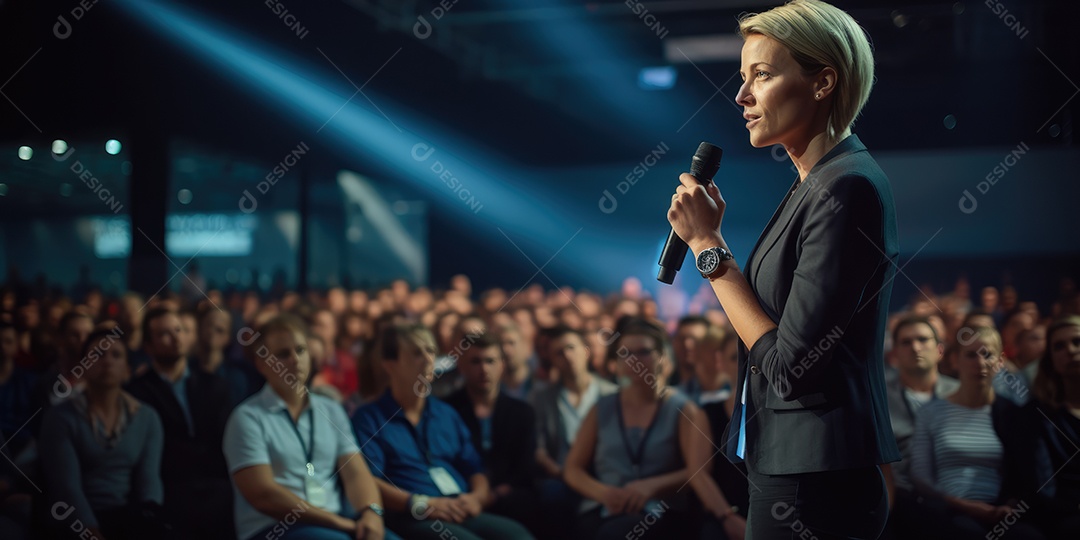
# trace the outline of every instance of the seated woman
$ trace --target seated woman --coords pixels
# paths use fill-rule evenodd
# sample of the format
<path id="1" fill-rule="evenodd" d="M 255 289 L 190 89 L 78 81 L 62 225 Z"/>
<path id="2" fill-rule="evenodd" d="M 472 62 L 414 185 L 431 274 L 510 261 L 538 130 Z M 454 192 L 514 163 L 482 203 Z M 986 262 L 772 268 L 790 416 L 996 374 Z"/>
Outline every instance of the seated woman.
<path id="1" fill-rule="evenodd" d="M 708 452 L 708 421 L 702 411 L 685 396 L 665 385 L 673 366 L 665 353 L 668 349 L 667 336 L 663 330 L 642 319 L 622 326 L 613 347 L 619 352 L 619 374 L 628 381 L 618 393 L 602 397 L 584 419 L 565 462 L 564 477 L 567 484 L 584 497 L 578 524 L 579 537 L 584 539 L 663 538 L 688 536 L 688 490 L 678 492 L 696 471 L 687 466 L 682 457 L 693 444 L 703 447 L 696 452 Z"/>
<path id="2" fill-rule="evenodd" d="M 40 466 L 48 515 L 43 534 L 53 538 L 143 539 L 148 538 L 178 538 L 169 526 L 163 523 L 160 517 L 163 489 L 160 473 L 164 429 L 155 411 L 122 390 L 122 384 L 129 378 L 128 353 L 124 340 L 108 330 L 90 333 L 82 351 L 85 391 L 46 411 L 40 438 Z"/>
<path id="3" fill-rule="evenodd" d="M 735 465 L 716 452 L 723 444 L 715 439 L 722 436 L 733 414 L 735 402 L 734 395 L 721 400 L 703 404 L 702 408 L 708 420 L 713 444 L 708 446 L 692 445 L 685 459 L 691 471 L 703 470 L 702 474 L 694 474 L 689 482 L 705 510 L 704 520 L 699 537 L 703 540 L 744 540 L 749 500 L 749 485 L 746 475 Z M 697 378 L 704 388 L 717 387 L 704 382 L 721 378 L 731 381 L 737 380 L 737 355 L 738 335 L 730 329 L 726 332 L 719 327 L 710 326 L 702 339 L 698 341 L 693 351 L 693 367 Z M 703 473 L 711 467 L 712 475 Z"/>
<path id="4" fill-rule="evenodd" d="M 1034 399 L 1025 407 L 1018 423 L 1009 426 L 1008 449 L 1015 448 L 1015 452 L 1007 452 L 1006 472 L 1016 495 L 1030 507 L 1031 521 L 1038 524 L 1047 538 L 1064 538 L 1075 536 L 1080 529 L 1080 460 L 1074 459 L 1080 446 L 1080 316 L 1070 315 L 1058 318 L 1046 329 L 1047 345 L 1033 382 Z"/>
<path id="5" fill-rule="evenodd" d="M 261 326 L 248 343 L 257 371 L 267 379 L 264 388 L 238 405 L 229 418 L 224 437 L 224 452 L 235 489 L 235 523 L 239 540 L 267 537 L 291 540 L 337 540 L 399 538 L 384 529 L 380 496 L 372 476 L 360 454 L 343 408 L 328 398 L 309 392 L 306 384 L 312 367 L 303 323 L 289 316 L 277 316 Z M 340 483 L 350 505 L 360 511 L 358 515 L 344 511 Z"/>
<path id="6" fill-rule="evenodd" d="M 915 430 L 911 444 L 911 478 L 916 489 L 930 503 L 924 505 L 922 518 L 914 526 L 927 537 L 954 540 L 983 538 L 1014 511 L 1015 501 L 1004 501 L 1001 497 L 1004 448 L 994 425 L 1008 401 L 994 398 L 993 378 L 1003 365 L 1001 339 L 996 330 L 988 327 L 960 330 L 960 350 L 955 362 L 960 384 L 957 391 L 944 399 L 935 399 L 921 408 L 917 414 Z M 1021 520 L 1011 519 L 998 538 L 1043 538 L 1035 528 Z"/>

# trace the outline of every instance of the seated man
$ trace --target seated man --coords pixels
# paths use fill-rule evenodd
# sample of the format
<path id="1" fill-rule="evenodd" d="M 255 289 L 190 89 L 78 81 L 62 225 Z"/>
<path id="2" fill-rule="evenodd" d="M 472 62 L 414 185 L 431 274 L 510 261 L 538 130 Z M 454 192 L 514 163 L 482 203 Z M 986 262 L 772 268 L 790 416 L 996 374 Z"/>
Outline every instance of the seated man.
<path id="1" fill-rule="evenodd" d="M 725 402 L 731 395 L 730 381 L 735 379 L 722 369 L 723 364 L 721 358 L 725 352 L 721 348 L 728 331 L 720 327 L 709 325 L 706 330 L 705 334 L 698 338 L 690 353 L 693 373 L 693 394 L 685 394 L 701 406 Z M 697 359 L 702 359 L 700 366 Z"/>
<path id="2" fill-rule="evenodd" d="M 540 494 L 544 515 L 575 515 L 581 498 L 563 482 L 563 465 L 583 420 L 600 398 L 617 392 L 619 387 L 589 371 L 590 352 L 581 333 L 568 327 L 558 326 L 548 332 L 547 348 L 553 367 L 558 371 L 559 381 L 535 393 L 534 404 L 537 422 L 537 441 L 536 460 L 543 477 Z M 554 525 L 563 526 L 560 536 L 568 535 L 570 523 L 561 520 Z"/>
<path id="3" fill-rule="evenodd" d="M 538 441 L 537 461 L 548 478 L 561 480 L 563 463 L 582 420 L 601 396 L 617 393 L 618 386 L 589 372 L 589 350 L 581 333 L 568 327 L 558 327 L 550 332 L 548 347 L 553 367 L 557 370 L 560 380 L 537 393 L 533 402 L 536 411 Z"/>
<path id="4" fill-rule="evenodd" d="M 699 381 L 696 380 L 693 367 L 693 355 L 695 346 L 704 336 L 711 324 L 705 317 L 697 315 L 688 315 L 679 320 L 675 334 L 672 338 L 672 344 L 677 368 L 674 373 L 672 382 L 678 384 L 678 389 L 693 400 L 697 401 L 700 392 Z"/>
<path id="5" fill-rule="evenodd" d="M 900 320 L 893 329 L 893 351 L 896 362 L 895 369 L 887 366 L 885 375 L 891 425 L 902 458 L 900 462 L 887 465 L 882 468 L 887 481 L 893 488 L 892 507 L 887 528 L 890 534 L 900 538 L 914 534 L 906 529 L 921 513 L 909 472 L 911 463 L 910 448 L 911 439 L 915 429 L 915 417 L 920 408 L 935 398 L 946 398 L 959 388 L 959 381 L 940 373 L 938 368 L 944 355 L 944 346 L 929 319 L 924 317 L 912 316 Z"/>
<path id="6" fill-rule="evenodd" d="M 85 357 L 97 350 L 101 355 L 89 363 L 85 375 L 85 391 L 48 410 L 43 421 L 40 467 L 44 488 L 44 502 L 50 519 L 44 519 L 41 532 L 53 538 L 107 538 L 111 539 L 180 538 L 161 518 L 159 508 L 163 494 L 160 472 L 163 440 L 162 425 L 155 411 L 121 390 L 121 386 L 129 371 L 126 345 L 106 330 L 90 334 L 83 351 Z"/>
<path id="7" fill-rule="evenodd" d="M 231 539 L 232 535 L 232 501 L 226 464 L 221 451 L 224 428 L 231 406 L 228 385 L 223 379 L 188 364 L 189 347 L 181 335 L 181 322 L 176 312 L 168 308 L 153 308 L 143 318 L 143 350 L 150 356 L 150 368 L 131 382 L 127 391 L 156 410 L 161 419 L 164 430 L 164 448 L 161 473 L 165 494 L 165 509 L 181 532 L 193 537 Z"/>
<path id="8" fill-rule="evenodd" d="M 531 539 L 532 535 L 520 524 L 507 518 L 483 512 L 483 506 L 490 496 L 489 482 L 468 430 L 461 418 L 450 406 L 430 395 L 435 366 L 436 347 L 434 337 L 426 327 L 418 325 L 386 328 L 382 337 L 381 362 L 389 377 L 389 388 L 381 397 L 357 410 L 353 417 L 354 430 L 378 484 L 387 508 L 387 525 L 409 539 L 457 538 L 462 540 Z"/>
<path id="9" fill-rule="evenodd" d="M 914 432 L 915 416 L 921 407 L 935 398 L 946 398 L 957 390 L 959 383 L 956 379 L 939 373 L 938 366 L 944 355 L 944 346 L 929 320 L 923 317 L 909 317 L 899 321 L 893 331 L 893 349 L 897 364 L 896 369 L 886 369 L 886 385 L 892 428 L 898 445 L 901 451 L 902 461 L 891 466 L 892 473 L 898 488 L 911 491 L 912 486 L 908 473 L 910 462 L 909 443 Z"/>
<path id="10" fill-rule="evenodd" d="M 520 327 L 514 324 L 507 324 L 500 327 L 497 332 L 501 345 L 505 368 L 503 372 L 501 384 L 501 392 L 511 397 L 530 402 L 534 393 L 543 388 L 547 383 L 535 375 L 534 367 L 530 362 L 533 357 L 532 345 L 528 343 L 523 332 Z"/>
<path id="11" fill-rule="evenodd" d="M 737 380 L 738 360 L 738 335 L 730 328 L 724 328 L 711 325 L 704 336 L 697 343 L 693 352 L 693 365 L 697 379 L 702 382 L 703 392 L 699 403 L 708 420 L 712 444 L 704 445 L 705 455 L 700 455 L 690 452 L 685 459 L 694 471 L 700 466 L 711 466 L 712 474 L 694 474 L 688 484 L 698 496 L 705 511 L 704 519 L 699 538 L 713 540 L 731 540 L 744 538 L 749 506 L 749 486 L 748 479 L 739 467 L 716 453 L 724 444 L 722 437 L 734 413 L 735 401 L 730 394 L 718 398 L 707 390 L 721 387 L 720 380 Z M 703 447 L 690 447 L 698 450 Z"/>
<path id="12" fill-rule="evenodd" d="M 464 378 L 465 386 L 446 400 L 459 414 L 471 432 L 473 445 L 479 451 L 493 489 L 485 506 L 493 513 L 515 519 L 540 536 L 547 536 L 537 532 L 539 527 L 536 496 L 532 485 L 535 448 L 535 414 L 529 404 L 507 395 L 500 387 L 505 361 L 499 341 L 488 333 L 477 338 L 457 364 Z"/>
<path id="13" fill-rule="evenodd" d="M 335 540 L 397 538 L 384 530 L 380 495 L 369 470 L 360 455 L 343 409 L 328 398 L 309 392 L 306 385 L 312 366 L 302 322 L 287 316 L 278 316 L 264 324 L 252 338 L 249 345 L 256 368 L 267 380 L 261 391 L 242 402 L 230 416 L 225 434 L 224 450 L 235 487 L 236 531 L 239 539 L 266 538 Z M 350 505 L 360 510 L 358 517 L 343 511 L 339 479 Z"/>

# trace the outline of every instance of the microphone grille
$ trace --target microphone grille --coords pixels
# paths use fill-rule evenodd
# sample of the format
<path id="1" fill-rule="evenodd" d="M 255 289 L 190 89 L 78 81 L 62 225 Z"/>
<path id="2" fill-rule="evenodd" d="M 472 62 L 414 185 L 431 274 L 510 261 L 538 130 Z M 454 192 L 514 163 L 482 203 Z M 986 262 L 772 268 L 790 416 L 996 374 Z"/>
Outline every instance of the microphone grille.
<path id="1" fill-rule="evenodd" d="M 718 170 L 723 151 L 720 147 L 707 142 L 701 142 L 693 158 L 690 173 L 702 182 L 712 179 Z"/>

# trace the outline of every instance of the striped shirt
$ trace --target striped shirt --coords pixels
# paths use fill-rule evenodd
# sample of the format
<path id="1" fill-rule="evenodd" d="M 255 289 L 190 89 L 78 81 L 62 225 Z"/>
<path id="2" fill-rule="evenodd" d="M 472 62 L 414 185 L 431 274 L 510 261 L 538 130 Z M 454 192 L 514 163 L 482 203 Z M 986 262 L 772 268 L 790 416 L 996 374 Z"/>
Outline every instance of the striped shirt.
<path id="1" fill-rule="evenodd" d="M 969 500 L 988 502 L 996 501 L 1001 487 L 1003 454 L 1002 445 L 993 428 L 990 405 L 974 409 L 955 404 L 945 399 L 935 399 L 920 409 L 916 415 L 916 424 L 911 443 L 911 479 L 932 487 L 941 494 Z"/>

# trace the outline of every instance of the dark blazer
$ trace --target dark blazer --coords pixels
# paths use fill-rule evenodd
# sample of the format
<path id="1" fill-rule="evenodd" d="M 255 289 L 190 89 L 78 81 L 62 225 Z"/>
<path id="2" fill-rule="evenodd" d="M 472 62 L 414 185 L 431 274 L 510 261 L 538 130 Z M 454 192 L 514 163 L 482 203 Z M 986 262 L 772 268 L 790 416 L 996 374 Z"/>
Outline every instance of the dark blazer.
<path id="1" fill-rule="evenodd" d="M 182 409 L 171 388 L 154 370 L 150 369 L 130 382 L 127 390 L 134 396 L 155 409 L 160 417 L 164 428 L 164 447 L 162 463 L 162 477 L 166 492 L 166 504 L 169 504 L 168 493 L 183 484 L 209 478 L 228 480 L 228 473 L 222 448 L 224 427 L 232 408 L 228 384 L 225 380 L 215 375 L 205 373 L 194 366 L 189 366 L 190 374 L 187 382 L 186 391 L 194 425 L 194 436 L 190 435 Z"/>
<path id="2" fill-rule="evenodd" d="M 528 403 L 500 393 L 496 400 L 492 415 L 492 446 L 488 451 L 483 450 L 480 423 L 465 389 L 461 389 L 447 398 L 446 402 L 456 410 L 470 431 L 473 445 L 480 454 L 492 486 L 507 484 L 517 488 L 530 487 L 533 478 L 536 446 L 535 415 L 533 408 Z"/>
<path id="3" fill-rule="evenodd" d="M 891 430 L 884 383 L 883 343 L 889 300 L 899 251 L 893 197 L 886 176 L 854 134 L 839 143 L 816 164 L 801 184 L 797 179 L 747 258 L 743 272 L 764 311 L 779 327 L 763 335 L 749 352 L 740 341 L 735 414 L 723 438 L 728 459 L 743 461 L 736 456 L 744 381 L 747 385 L 745 464 L 761 474 L 793 474 L 871 466 L 901 459 Z"/>

